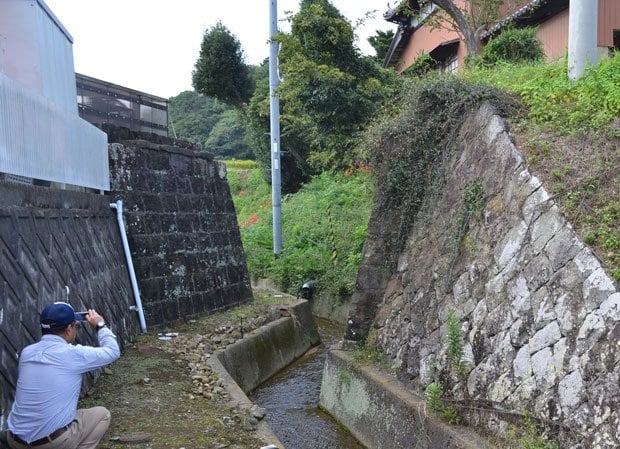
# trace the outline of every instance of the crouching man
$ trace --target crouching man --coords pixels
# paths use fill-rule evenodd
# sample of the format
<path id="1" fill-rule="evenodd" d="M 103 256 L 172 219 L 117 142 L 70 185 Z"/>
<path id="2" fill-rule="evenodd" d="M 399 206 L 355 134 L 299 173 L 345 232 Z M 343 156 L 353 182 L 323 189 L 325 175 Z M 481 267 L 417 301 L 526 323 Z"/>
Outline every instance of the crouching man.
<path id="1" fill-rule="evenodd" d="M 45 307 L 40 316 L 42 337 L 40 341 L 24 348 L 19 358 L 18 377 L 14 402 L 7 421 L 7 443 L 13 449 L 23 449 L 36 446 L 41 449 L 94 449 L 110 425 L 110 412 L 104 407 L 77 409 L 83 373 L 105 366 L 119 358 L 120 352 L 116 337 L 106 326 L 102 317 L 92 308 L 85 314 L 76 314 L 70 304 L 58 302 Z M 73 345 L 81 321 L 87 322 L 97 333 L 99 347 Z"/>

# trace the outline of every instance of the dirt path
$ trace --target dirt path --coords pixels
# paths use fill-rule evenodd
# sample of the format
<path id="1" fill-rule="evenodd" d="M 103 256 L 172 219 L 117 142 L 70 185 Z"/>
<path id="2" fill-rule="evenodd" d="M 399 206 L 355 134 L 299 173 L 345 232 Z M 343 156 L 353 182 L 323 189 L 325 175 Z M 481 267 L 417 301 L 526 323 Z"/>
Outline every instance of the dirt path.
<path id="1" fill-rule="evenodd" d="M 139 336 L 116 363 L 104 372 L 97 384 L 80 403 L 80 407 L 105 406 L 112 412 L 112 423 L 108 432 L 98 447 L 102 449 L 202 449 L 248 449 L 259 448 L 266 445 L 255 438 L 255 431 L 258 420 L 248 412 L 233 408 L 221 381 L 208 368 L 206 361 L 215 350 L 222 348 L 242 337 L 242 333 L 246 333 L 280 316 L 280 305 L 288 299 L 277 294 L 257 294 L 255 301 L 251 304 L 206 317 L 160 334 L 154 333 Z"/>

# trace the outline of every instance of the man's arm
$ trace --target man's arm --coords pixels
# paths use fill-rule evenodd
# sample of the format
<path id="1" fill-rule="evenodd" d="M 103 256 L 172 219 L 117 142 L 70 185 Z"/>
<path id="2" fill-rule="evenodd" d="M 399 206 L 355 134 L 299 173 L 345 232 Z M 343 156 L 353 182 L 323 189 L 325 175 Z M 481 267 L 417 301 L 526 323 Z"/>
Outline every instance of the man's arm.
<path id="1" fill-rule="evenodd" d="M 85 318 L 92 328 L 96 330 L 99 343 L 99 347 L 79 346 L 75 349 L 79 357 L 79 365 L 82 372 L 86 372 L 98 368 L 105 366 L 117 360 L 120 356 L 120 349 L 117 342 L 117 338 L 109 328 L 105 327 L 99 327 L 99 323 L 104 322 L 103 317 L 97 313 L 94 309 L 89 309 Z"/>

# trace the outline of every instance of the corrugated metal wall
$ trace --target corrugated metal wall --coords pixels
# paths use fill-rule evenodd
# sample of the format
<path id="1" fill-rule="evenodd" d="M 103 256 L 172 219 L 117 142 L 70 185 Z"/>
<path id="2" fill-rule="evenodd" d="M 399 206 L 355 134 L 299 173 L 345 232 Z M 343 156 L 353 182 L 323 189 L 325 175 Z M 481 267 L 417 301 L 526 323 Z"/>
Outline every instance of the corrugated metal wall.
<path id="1" fill-rule="evenodd" d="M 537 36 L 542 43 L 545 54 L 548 60 L 552 61 L 560 59 L 566 56 L 568 49 L 568 34 L 569 10 L 567 9 L 557 14 L 546 21 L 539 25 Z"/>
<path id="2" fill-rule="evenodd" d="M 71 37 L 43 0 L 0 0 L 0 128 L 0 172 L 25 177 L 104 190 L 109 190 L 109 175 L 106 134 L 79 117 Z"/>
<path id="3" fill-rule="evenodd" d="M 42 90 L 41 94 L 68 112 L 77 114 L 76 89 L 76 82 L 72 48 L 72 41 L 70 36 L 43 2 L 38 2 L 36 18 L 37 24 L 36 28 L 39 53 L 39 59 Z"/>
<path id="4" fill-rule="evenodd" d="M 69 113 L 54 103 L 0 73 L 0 172 L 8 173 L 32 178 L 82 186 L 103 190 L 109 190 L 109 170 L 106 134 L 82 119 L 76 113 Z"/>

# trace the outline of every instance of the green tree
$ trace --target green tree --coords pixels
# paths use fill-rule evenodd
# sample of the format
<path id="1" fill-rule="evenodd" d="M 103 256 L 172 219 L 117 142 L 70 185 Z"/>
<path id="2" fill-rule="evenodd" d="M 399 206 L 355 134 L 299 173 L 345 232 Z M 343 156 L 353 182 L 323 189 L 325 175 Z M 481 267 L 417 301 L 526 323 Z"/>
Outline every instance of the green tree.
<path id="1" fill-rule="evenodd" d="M 184 91 L 178 95 L 170 98 L 169 109 L 170 118 L 173 124 L 174 130 L 178 137 L 194 142 L 204 144 L 212 129 L 219 120 L 222 113 L 231 109 L 231 106 L 192 91 Z"/>
<path id="2" fill-rule="evenodd" d="M 383 71 L 373 58 L 361 56 L 354 44 L 355 37 L 351 25 L 328 0 L 302 0 L 299 12 L 291 17 L 291 33 L 278 35 L 277 39 L 281 45 L 279 57 L 279 69 L 283 79 L 279 89 L 281 108 L 282 186 L 284 191 L 294 191 L 312 175 L 329 169 L 347 167 L 355 162 L 354 148 L 357 134 L 389 93 L 391 71 Z M 259 160 L 268 161 L 269 153 L 268 133 L 269 129 L 268 103 L 269 99 L 268 82 L 258 85 L 248 111 L 254 149 Z"/>
<path id="3" fill-rule="evenodd" d="M 244 62 L 244 58 L 240 43 L 236 37 L 219 21 L 215 26 L 205 31 L 199 56 L 192 74 L 192 85 L 196 91 L 237 107 L 241 107 L 248 102 L 254 89 L 248 67 Z"/>
<path id="4" fill-rule="evenodd" d="M 377 30 L 375 36 L 370 36 L 367 40 L 374 49 L 376 53 L 376 57 L 378 62 L 383 63 L 388 50 L 394 37 L 394 30 L 389 30 L 385 31 Z"/>

